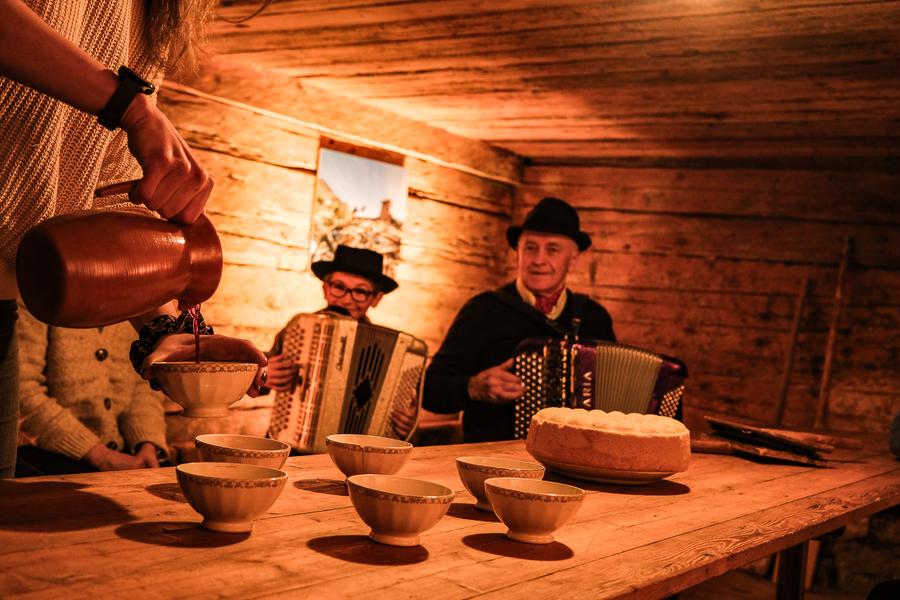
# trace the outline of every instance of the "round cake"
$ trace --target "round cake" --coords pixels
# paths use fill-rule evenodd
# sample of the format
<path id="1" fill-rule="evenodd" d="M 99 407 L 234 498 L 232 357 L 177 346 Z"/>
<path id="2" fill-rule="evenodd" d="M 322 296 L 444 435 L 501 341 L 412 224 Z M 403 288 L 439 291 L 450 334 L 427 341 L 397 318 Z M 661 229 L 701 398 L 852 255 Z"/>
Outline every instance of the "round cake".
<path id="1" fill-rule="evenodd" d="M 534 415 L 531 422 L 526 444 L 527 449 L 537 460 L 551 464 L 573 465 L 585 468 L 633 472 L 672 473 L 687 469 L 690 458 L 690 439 L 688 429 L 680 422 L 672 418 L 655 415 L 562 408 L 544 408 Z"/>

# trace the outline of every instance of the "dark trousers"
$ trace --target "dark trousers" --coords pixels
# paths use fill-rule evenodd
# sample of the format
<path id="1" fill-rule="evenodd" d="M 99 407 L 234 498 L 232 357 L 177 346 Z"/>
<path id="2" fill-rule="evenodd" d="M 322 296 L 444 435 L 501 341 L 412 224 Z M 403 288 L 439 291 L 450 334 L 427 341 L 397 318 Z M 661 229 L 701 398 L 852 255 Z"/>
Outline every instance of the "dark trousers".
<path id="1" fill-rule="evenodd" d="M 17 439 L 18 409 L 18 377 L 17 350 L 15 332 L 15 324 L 17 317 L 17 306 L 15 300 L 0 300 L 0 479 L 12 477 L 14 472 Z"/>
<path id="2" fill-rule="evenodd" d="M 63 475 L 98 471 L 93 466 L 81 460 L 77 460 L 33 446 L 19 446 L 16 459 L 15 474 L 16 478 L 52 475 Z"/>

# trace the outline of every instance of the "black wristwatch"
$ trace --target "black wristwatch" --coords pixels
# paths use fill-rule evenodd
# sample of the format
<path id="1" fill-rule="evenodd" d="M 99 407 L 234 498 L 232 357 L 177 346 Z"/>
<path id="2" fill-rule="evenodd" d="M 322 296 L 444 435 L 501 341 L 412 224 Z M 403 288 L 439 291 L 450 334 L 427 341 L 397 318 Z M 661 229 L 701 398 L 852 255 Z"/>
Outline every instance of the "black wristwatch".
<path id="1" fill-rule="evenodd" d="M 104 107 L 98 113 L 98 122 L 104 127 L 112 131 L 120 127 L 121 118 L 135 96 L 140 93 L 150 95 L 155 91 L 155 85 L 141 78 L 137 73 L 125 66 L 121 66 L 118 71 L 119 85 Z"/>

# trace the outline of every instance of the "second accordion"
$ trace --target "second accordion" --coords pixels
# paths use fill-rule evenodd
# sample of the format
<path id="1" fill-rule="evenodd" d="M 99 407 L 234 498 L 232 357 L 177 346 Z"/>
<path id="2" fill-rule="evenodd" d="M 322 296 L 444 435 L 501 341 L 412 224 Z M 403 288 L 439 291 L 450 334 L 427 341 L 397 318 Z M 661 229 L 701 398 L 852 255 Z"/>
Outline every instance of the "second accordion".
<path id="1" fill-rule="evenodd" d="M 324 312 L 297 315 L 285 326 L 282 354 L 297 367 L 299 374 L 290 390 L 277 393 L 269 429 L 269 436 L 287 443 L 301 454 L 325 452 L 325 436 L 337 433 L 354 433 L 402 438 L 391 417 L 398 412 L 418 416 L 427 349 L 423 341 L 403 332 L 354 320 L 347 317 Z"/>
<path id="2" fill-rule="evenodd" d="M 656 414 L 672 417 L 680 417 L 687 368 L 680 360 L 631 346 L 606 341 L 582 340 L 574 343 L 564 339 L 544 338 L 528 338 L 517 346 L 514 359 L 514 372 L 522 381 L 525 391 L 515 405 L 514 438 L 519 439 L 526 438 L 533 414 L 549 406 Z"/>

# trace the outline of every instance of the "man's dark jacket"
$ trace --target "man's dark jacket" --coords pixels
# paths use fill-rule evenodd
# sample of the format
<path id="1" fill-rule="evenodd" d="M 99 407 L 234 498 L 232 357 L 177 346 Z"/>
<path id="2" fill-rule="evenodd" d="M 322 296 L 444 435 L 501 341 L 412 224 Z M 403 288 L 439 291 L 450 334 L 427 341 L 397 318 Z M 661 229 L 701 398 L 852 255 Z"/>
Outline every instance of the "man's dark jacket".
<path id="1" fill-rule="evenodd" d="M 611 317 L 601 305 L 582 295 L 569 292 L 567 302 L 559 318 L 553 321 L 521 299 L 514 282 L 499 289 L 480 294 L 470 299 L 460 310 L 426 372 L 423 402 L 424 409 L 439 413 L 452 413 L 463 410 L 464 441 L 471 442 L 513 439 L 514 403 L 494 404 L 470 399 L 467 391 L 468 379 L 486 369 L 499 365 L 513 356 L 515 348 L 522 340 L 533 337 L 547 337 L 562 338 L 570 327 L 574 309 L 582 317 L 578 338 L 615 341 Z"/>

